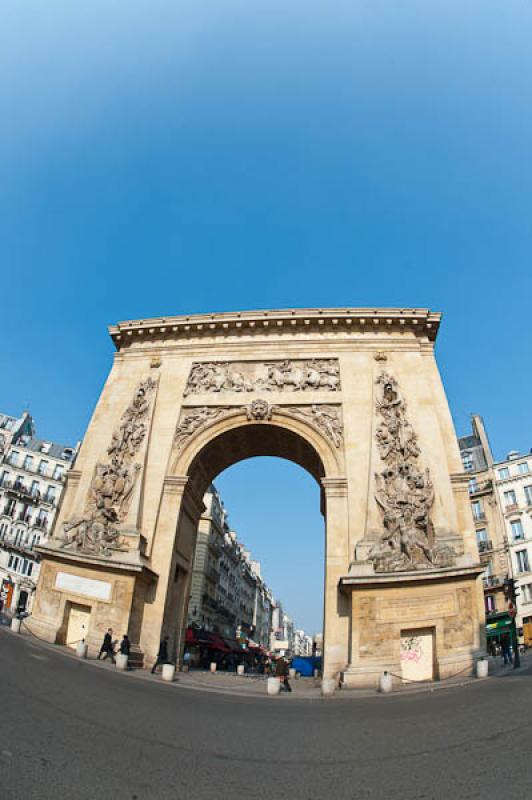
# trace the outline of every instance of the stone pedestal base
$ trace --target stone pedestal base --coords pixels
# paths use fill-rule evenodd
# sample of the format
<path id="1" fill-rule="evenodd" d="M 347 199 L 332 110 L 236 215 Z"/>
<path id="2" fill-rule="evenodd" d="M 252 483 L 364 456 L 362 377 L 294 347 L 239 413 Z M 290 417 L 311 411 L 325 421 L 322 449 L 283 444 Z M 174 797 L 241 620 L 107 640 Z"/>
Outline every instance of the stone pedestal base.
<path id="1" fill-rule="evenodd" d="M 377 573 L 373 575 L 349 575 L 340 580 L 340 589 L 351 596 L 351 643 L 350 662 L 343 674 L 343 685 L 347 688 L 376 688 L 380 678 L 385 671 L 392 674 L 393 683 L 442 680 L 457 676 L 467 677 L 474 674 L 476 660 L 482 652 L 484 637 L 483 600 L 481 588 L 478 584 L 483 567 L 477 566 L 405 573 Z"/>

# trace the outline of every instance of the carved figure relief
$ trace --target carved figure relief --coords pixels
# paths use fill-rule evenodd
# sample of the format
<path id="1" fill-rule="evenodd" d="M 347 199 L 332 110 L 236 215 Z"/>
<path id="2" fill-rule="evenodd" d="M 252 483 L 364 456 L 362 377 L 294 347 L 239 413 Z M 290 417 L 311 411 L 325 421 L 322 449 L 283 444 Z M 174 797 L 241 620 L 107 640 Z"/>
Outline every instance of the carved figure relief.
<path id="1" fill-rule="evenodd" d="M 271 420 L 276 413 L 303 418 L 309 422 L 331 441 L 336 448 L 341 446 L 343 434 L 343 428 L 340 408 L 335 406 L 315 404 L 311 406 L 277 406 L 269 404 L 265 399 L 254 399 L 250 404 L 239 407 L 223 406 L 212 407 L 208 406 L 186 409 L 176 428 L 174 439 L 174 448 L 178 450 L 182 448 L 189 438 L 201 428 L 211 422 L 225 417 L 243 412 L 249 421 L 264 421 Z"/>
<path id="2" fill-rule="evenodd" d="M 275 407 L 268 404 L 268 402 L 262 399 L 253 400 L 250 405 L 243 407 L 248 420 L 267 420 L 271 419 Z"/>
<path id="3" fill-rule="evenodd" d="M 207 423 L 228 414 L 233 410 L 229 407 L 200 407 L 188 410 L 178 424 L 174 436 L 174 448 L 180 449 L 187 440 L 201 427 Z"/>
<path id="4" fill-rule="evenodd" d="M 192 367 L 184 394 L 186 396 L 197 393 L 225 392 L 280 391 L 337 391 L 340 387 L 340 374 L 337 359 L 324 360 L 294 361 L 288 360 L 258 364 L 249 362 L 223 362 L 195 363 Z"/>
<path id="5" fill-rule="evenodd" d="M 133 490 L 142 467 L 135 459 L 147 434 L 153 393 L 157 384 L 155 380 L 149 378 L 138 385 L 130 404 L 122 416 L 120 424 L 113 434 L 107 453 L 109 460 L 96 464 L 91 482 L 83 515 L 64 522 L 61 548 L 75 550 L 82 553 L 109 556 L 112 550 L 124 549 L 119 545 L 120 533 L 116 526 L 126 518 Z"/>
<path id="6" fill-rule="evenodd" d="M 376 499 L 383 516 L 384 532 L 368 556 L 378 572 L 415 570 L 451 566 L 455 561 L 455 553 L 449 546 L 436 543 L 431 518 L 431 510 L 434 500 L 434 490 L 428 469 L 422 471 L 418 463 L 420 452 L 416 434 L 406 415 L 406 404 L 400 394 L 397 383 L 394 378 L 383 372 L 377 380 L 378 392 L 376 407 L 381 419 L 375 434 L 378 450 L 386 469 L 375 475 L 376 487 Z"/>
<path id="7" fill-rule="evenodd" d="M 334 406 L 315 404 L 309 407 L 303 406 L 294 406 L 284 407 L 285 410 L 305 418 L 314 424 L 337 448 L 341 446 L 343 435 L 343 427 L 340 409 Z"/>

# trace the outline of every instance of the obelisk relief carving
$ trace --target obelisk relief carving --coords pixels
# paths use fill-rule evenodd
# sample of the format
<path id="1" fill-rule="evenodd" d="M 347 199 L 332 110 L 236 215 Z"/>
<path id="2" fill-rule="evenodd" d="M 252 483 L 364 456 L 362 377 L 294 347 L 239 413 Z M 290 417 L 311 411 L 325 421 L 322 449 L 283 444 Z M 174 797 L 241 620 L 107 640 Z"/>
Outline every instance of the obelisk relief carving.
<path id="1" fill-rule="evenodd" d="M 376 487 L 376 500 L 382 512 L 384 531 L 368 556 L 377 572 L 390 572 L 449 567 L 455 563 L 456 555 L 450 546 L 435 542 L 434 528 L 431 519 L 431 511 L 434 500 L 434 490 L 428 469 L 422 470 L 419 463 L 421 453 L 416 434 L 406 415 L 406 404 L 401 396 L 396 380 L 383 371 L 377 380 L 377 394 L 376 409 L 381 421 L 376 430 L 376 440 L 381 460 L 386 467 L 375 475 Z"/>
<path id="2" fill-rule="evenodd" d="M 96 464 L 82 515 L 66 521 L 63 526 L 62 548 L 88 554 L 109 557 L 113 551 L 125 549 L 120 543 L 120 532 L 117 526 L 126 519 L 133 492 L 143 465 L 137 460 L 143 443 L 147 437 L 157 381 L 149 378 L 139 384 L 128 407 L 122 416 L 118 428 L 114 431 L 107 453 L 109 459 Z"/>

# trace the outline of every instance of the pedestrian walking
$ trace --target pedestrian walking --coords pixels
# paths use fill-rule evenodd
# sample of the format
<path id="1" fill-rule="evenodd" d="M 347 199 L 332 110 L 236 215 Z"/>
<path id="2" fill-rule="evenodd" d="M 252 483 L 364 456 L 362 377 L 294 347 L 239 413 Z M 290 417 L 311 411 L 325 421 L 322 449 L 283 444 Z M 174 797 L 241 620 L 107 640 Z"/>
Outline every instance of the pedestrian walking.
<path id="1" fill-rule="evenodd" d="M 129 663 L 130 647 L 130 641 L 127 634 L 124 635 L 119 647 L 120 654 L 127 656 L 128 662 L 127 669 L 130 669 Z"/>
<path id="2" fill-rule="evenodd" d="M 104 637 L 98 656 L 99 661 L 103 654 L 103 661 L 109 656 L 114 664 L 115 662 L 113 644 L 112 635 L 113 631 L 110 627 L 104 636 Z"/>
<path id="3" fill-rule="evenodd" d="M 510 635 L 506 633 L 501 636 L 501 640 L 500 640 L 503 659 L 503 665 L 512 664 L 512 659 L 510 639 Z"/>
<path id="4" fill-rule="evenodd" d="M 159 650 L 157 655 L 157 659 L 151 670 L 152 674 L 155 674 L 157 667 L 164 664 L 168 663 L 168 636 L 164 636 L 164 637 L 160 642 Z"/>
<path id="5" fill-rule="evenodd" d="M 287 660 L 282 656 L 277 660 L 276 667 L 276 675 L 279 679 L 281 684 L 281 689 L 288 692 L 292 691 L 289 681 L 289 665 Z"/>

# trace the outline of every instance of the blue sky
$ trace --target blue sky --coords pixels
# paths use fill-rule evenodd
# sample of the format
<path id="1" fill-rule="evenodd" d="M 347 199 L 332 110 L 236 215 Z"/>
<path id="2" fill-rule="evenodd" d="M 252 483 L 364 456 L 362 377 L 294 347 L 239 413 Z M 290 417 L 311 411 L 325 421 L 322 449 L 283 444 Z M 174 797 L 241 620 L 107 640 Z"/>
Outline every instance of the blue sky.
<path id="1" fill-rule="evenodd" d="M 51 2 L 3 0 L 0 10 L 0 225 L 2 347 L 0 408 L 12 414 L 29 405 L 43 436 L 67 442 L 81 438 L 111 362 L 112 348 L 105 326 L 120 319 L 200 311 L 293 306 L 427 306 L 445 313 L 437 351 L 457 429 L 466 432 L 470 411 L 483 413 L 497 455 L 531 448 L 530 401 L 532 194 L 532 4 L 527 0 L 427 3 L 422 0 L 319 3 L 231 1 Z M 274 588 L 278 558 L 294 564 L 303 536 L 316 543 L 313 576 L 321 581 L 322 524 L 310 479 L 289 465 L 277 470 L 258 464 L 234 467 L 221 481 L 235 527 L 261 556 Z M 320 601 L 307 596 L 281 576 L 280 593 L 301 624 L 314 628 Z M 256 528 L 246 498 L 262 470 L 278 518 Z M 283 535 L 287 501 L 294 486 L 314 515 L 289 517 L 290 538 Z"/>

